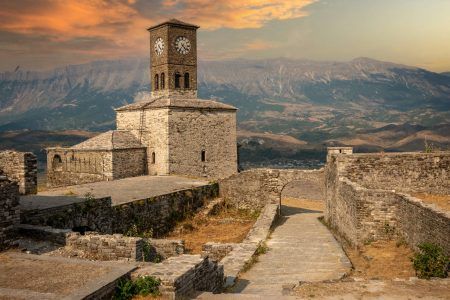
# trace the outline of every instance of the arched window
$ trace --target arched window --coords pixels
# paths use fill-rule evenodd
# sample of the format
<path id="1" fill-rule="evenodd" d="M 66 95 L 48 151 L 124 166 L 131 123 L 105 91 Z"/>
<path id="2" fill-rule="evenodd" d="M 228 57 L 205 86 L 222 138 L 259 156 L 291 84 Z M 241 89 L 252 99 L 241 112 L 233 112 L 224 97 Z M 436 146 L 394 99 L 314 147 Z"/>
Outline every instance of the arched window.
<path id="1" fill-rule="evenodd" d="M 156 160 L 156 157 L 155 152 L 152 152 L 152 156 L 151 160 L 152 164 L 155 164 Z"/>
<path id="2" fill-rule="evenodd" d="M 155 74 L 154 85 L 154 90 L 158 90 L 159 86 L 159 75 L 157 74 Z"/>
<path id="3" fill-rule="evenodd" d="M 175 73 L 175 88 L 179 88 L 181 87 L 180 82 L 181 75 L 179 73 Z"/>
<path id="4" fill-rule="evenodd" d="M 201 161 L 204 162 L 206 161 L 206 152 L 207 151 L 203 150 L 201 152 Z"/>
<path id="5" fill-rule="evenodd" d="M 186 89 L 190 88 L 190 78 L 189 73 L 185 73 L 184 76 L 184 88 L 186 88 Z"/>
<path id="6" fill-rule="evenodd" d="M 62 160 L 60 156 L 61 155 L 54 155 L 52 162 L 52 169 L 55 171 L 62 171 L 63 169 L 63 165 Z"/>
<path id="7" fill-rule="evenodd" d="M 160 88 L 163 89 L 165 88 L 165 73 L 161 73 L 160 78 L 160 82 L 161 80 L 160 84 Z"/>

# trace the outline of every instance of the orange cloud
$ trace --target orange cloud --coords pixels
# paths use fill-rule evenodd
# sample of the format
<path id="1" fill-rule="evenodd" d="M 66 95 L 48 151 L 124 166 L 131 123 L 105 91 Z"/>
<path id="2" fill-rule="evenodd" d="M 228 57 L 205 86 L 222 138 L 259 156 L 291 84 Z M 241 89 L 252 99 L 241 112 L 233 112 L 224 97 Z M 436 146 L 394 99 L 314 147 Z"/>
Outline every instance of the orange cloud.
<path id="1" fill-rule="evenodd" d="M 201 26 L 202 30 L 214 30 L 220 28 L 259 28 L 269 21 L 302 17 L 306 15 L 304 7 L 317 0 L 195 0 L 30 0 L 0 0 L 0 43 L 9 51 L 13 50 L 25 56 L 40 50 L 39 57 L 60 52 L 67 57 L 69 53 L 75 54 L 82 53 L 87 57 L 91 55 L 92 59 L 109 58 L 132 55 L 141 55 L 148 51 L 148 37 L 144 29 L 154 24 L 172 18 L 177 18 Z M 263 49 L 269 45 L 260 42 L 242 46 L 251 50 Z M 46 45 L 53 48 L 46 51 Z M 0 48 L 0 59 L 2 53 Z"/>

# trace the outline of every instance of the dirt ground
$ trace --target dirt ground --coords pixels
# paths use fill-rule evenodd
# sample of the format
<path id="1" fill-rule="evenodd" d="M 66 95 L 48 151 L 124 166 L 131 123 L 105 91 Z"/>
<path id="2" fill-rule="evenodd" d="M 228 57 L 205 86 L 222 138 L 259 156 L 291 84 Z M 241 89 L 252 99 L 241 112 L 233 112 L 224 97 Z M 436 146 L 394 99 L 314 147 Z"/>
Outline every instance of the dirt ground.
<path id="1" fill-rule="evenodd" d="M 334 299 L 422 299 L 450 299 L 450 280 L 426 280 L 412 279 L 410 280 L 367 280 L 358 282 L 352 281 L 344 281 L 329 283 L 303 283 L 296 287 L 293 294 L 303 299 L 325 299 L 329 300 Z"/>
<path id="2" fill-rule="evenodd" d="M 203 244 L 209 242 L 232 243 L 238 243 L 243 240 L 257 219 L 257 215 L 241 210 L 222 208 L 216 215 L 206 215 L 199 213 L 177 225 L 173 232 L 163 238 L 184 239 L 187 252 L 193 254 L 201 254 Z"/>
<path id="3" fill-rule="evenodd" d="M 68 295 L 78 288 L 94 280 L 107 274 L 111 269 L 107 266 L 99 266 L 78 264 L 55 261 L 48 261 L 36 258 L 25 256 L 23 258 L 17 257 L 11 257 L 8 252 L 0 253 L 0 287 L 3 288 L 28 290 L 43 293 L 49 293 L 61 295 Z"/>
<path id="4" fill-rule="evenodd" d="M 434 204 L 441 209 L 448 211 L 450 211 L 450 195 L 437 195 L 422 193 L 415 193 L 417 194 L 412 194 L 412 196 L 420 199 L 427 203 L 431 203 Z"/>

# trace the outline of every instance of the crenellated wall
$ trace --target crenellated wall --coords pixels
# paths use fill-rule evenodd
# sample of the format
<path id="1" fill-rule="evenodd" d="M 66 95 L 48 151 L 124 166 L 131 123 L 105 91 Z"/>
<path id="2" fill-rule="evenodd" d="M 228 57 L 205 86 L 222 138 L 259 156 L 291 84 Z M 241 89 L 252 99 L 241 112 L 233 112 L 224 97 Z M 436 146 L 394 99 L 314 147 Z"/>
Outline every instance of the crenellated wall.
<path id="1" fill-rule="evenodd" d="M 0 168 L 9 179 L 13 181 L 18 183 L 19 189 L 20 194 L 35 194 L 37 191 L 37 158 L 33 153 L 29 152 L 20 152 L 8 150 L 6 151 L 0 151 Z"/>

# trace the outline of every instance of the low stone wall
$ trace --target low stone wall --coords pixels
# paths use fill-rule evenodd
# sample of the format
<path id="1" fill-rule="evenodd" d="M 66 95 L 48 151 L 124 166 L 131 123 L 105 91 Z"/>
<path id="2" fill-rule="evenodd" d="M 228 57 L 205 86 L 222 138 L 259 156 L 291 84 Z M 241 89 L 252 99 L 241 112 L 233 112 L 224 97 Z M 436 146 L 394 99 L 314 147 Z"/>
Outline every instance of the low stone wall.
<path id="1" fill-rule="evenodd" d="M 82 202 L 42 209 L 23 209 L 20 217 L 23 224 L 50 226 L 54 228 L 69 229 L 77 227 L 85 227 L 90 230 L 105 233 L 113 233 L 111 214 L 112 216 L 111 198 L 109 197 L 104 198 L 88 199 Z"/>
<path id="2" fill-rule="evenodd" d="M 11 180 L 18 183 L 19 189 L 20 194 L 35 194 L 37 191 L 37 158 L 33 153 L 29 152 L 21 152 L 13 151 L 7 150 L 9 151 L 0 151 L 0 168 L 7 177 Z"/>
<path id="3" fill-rule="evenodd" d="M 158 239 L 147 239 L 147 241 L 150 246 L 151 253 L 150 254 L 150 261 L 153 261 L 155 258 L 166 259 L 170 257 L 179 255 L 184 254 L 185 250 L 185 245 L 183 240 Z"/>
<path id="4" fill-rule="evenodd" d="M 238 208 L 246 209 L 259 210 L 263 209 L 267 203 L 280 203 L 281 194 L 284 188 L 289 184 L 293 182 L 299 182 L 298 185 L 302 182 L 312 183 L 320 187 L 324 187 L 324 170 L 294 170 L 272 169 L 252 169 L 234 175 L 219 181 L 220 191 L 220 196 Z"/>
<path id="5" fill-rule="evenodd" d="M 223 267 L 208 258 L 203 258 L 199 255 L 182 255 L 177 257 L 172 257 L 158 264 L 149 264 L 139 269 L 132 274 L 132 279 L 144 276 L 152 276 L 161 280 L 160 290 L 164 299 L 189 299 L 194 298 L 197 292 L 204 291 L 217 293 L 221 291 L 224 279 Z"/>
<path id="6" fill-rule="evenodd" d="M 85 227 L 89 230 L 107 234 L 116 233 L 128 233 L 131 228 L 135 226 L 139 232 L 152 230 L 154 238 L 165 234 L 173 228 L 177 221 L 181 220 L 209 200 L 218 196 L 218 184 L 211 184 L 189 189 L 113 206 L 111 206 L 111 197 L 91 199 L 72 204 L 42 209 L 24 209 L 21 215 L 21 223 L 34 225 L 49 226 L 56 228 L 69 229 L 77 227 Z M 168 246 L 168 249 L 174 245 Z"/>
<path id="7" fill-rule="evenodd" d="M 272 224 L 276 218 L 278 209 L 278 204 L 267 204 L 242 243 L 234 244 L 206 243 L 202 248 L 202 256 L 207 257 L 214 261 L 220 261 L 220 265 L 222 265 L 224 269 L 225 280 L 224 284 L 224 288 L 233 286 L 239 274 L 247 262 L 249 262 L 260 244 L 268 238 Z"/>
<path id="8" fill-rule="evenodd" d="M 142 238 L 132 237 L 126 237 L 120 234 L 108 235 L 100 235 L 94 232 L 89 232 L 84 235 L 73 231 L 67 238 L 67 246 L 76 250 L 80 250 L 98 260 L 110 261 L 111 260 L 120 260 L 143 261 L 143 250 L 144 242 Z"/>
<path id="9" fill-rule="evenodd" d="M 202 257 L 208 257 L 212 260 L 215 261 L 219 261 L 221 260 L 236 247 L 239 245 L 236 243 L 220 243 L 208 242 L 202 246 Z"/>
<path id="10" fill-rule="evenodd" d="M 204 205 L 209 200 L 218 196 L 219 190 L 218 184 L 212 184 L 185 190 L 175 192 L 150 198 L 113 206 L 113 211 L 111 219 L 113 220 L 112 228 L 114 232 L 125 233 L 134 225 L 140 231 L 151 229 L 154 237 L 156 237 L 164 235 L 172 230 L 177 221 L 181 220 L 187 215 Z"/>
<path id="11" fill-rule="evenodd" d="M 19 189 L 17 183 L 11 181 L 5 176 L 0 173 L 0 251 L 9 247 L 14 240 L 16 233 L 15 227 L 20 221 L 19 194 Z"/>
<path id="12" fill-rule="evenodd" d="M 40 226 L 25 224 L 20 224 L 15 227 L 18 229 L 18 234 L 21 236 L 30 238 L 45 241 L 49 241 L 61 245 L 66 246 L 68 237 L 74 232 L 68 229 L 59 229 L 53 228 L 49 226 Z"/>

